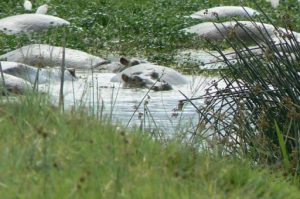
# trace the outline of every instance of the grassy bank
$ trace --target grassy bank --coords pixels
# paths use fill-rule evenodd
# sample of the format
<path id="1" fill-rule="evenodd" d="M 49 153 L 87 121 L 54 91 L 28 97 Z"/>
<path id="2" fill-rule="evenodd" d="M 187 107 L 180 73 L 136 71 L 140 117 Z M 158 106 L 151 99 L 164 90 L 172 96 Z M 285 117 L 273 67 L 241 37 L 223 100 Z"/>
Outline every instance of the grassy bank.
<path id="1" fill-rule="evenodd" d="M 0 198 L 7 198 L 157 198 L 292 198 L 298 198 L 300 193 L 295 186 L 287 182 L 281 177 L 276 176 L 265 170 L 257 168 L 251 168 L 249 162 L 227 157 L 219 157 L 212 154 L 200 153 L 190 148 L 186 148 L 174 141 L 165 146 L 152 140 L 149 136 L 114 128 L 110 124 L 101 123 L 93 118 L 88 117 L 85 113 L 79 112 L 60 114 L 57 109 L 46 103 L 44 98 L 34 97 L 24 99 L 19 103 L 1 103 L 0 108 L 0 174 Z"/>

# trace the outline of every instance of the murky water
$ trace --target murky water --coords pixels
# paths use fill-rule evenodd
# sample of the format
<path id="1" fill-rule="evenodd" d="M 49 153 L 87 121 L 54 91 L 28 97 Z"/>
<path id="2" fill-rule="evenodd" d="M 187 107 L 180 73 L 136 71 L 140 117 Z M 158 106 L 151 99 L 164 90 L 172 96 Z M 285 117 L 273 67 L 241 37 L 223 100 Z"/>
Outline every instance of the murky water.
<path id="1" fill-rule="evenodd" d="M 171 91 L 161 91 L 163 92 L 148 91 L 148 89 L 130 89 L 124 88 L 118 83 L 113 83 L 109 80 L 116 74 L 108 73 L 103 73 L 85 74 L 81 73 L 82 78 L 74 82 L 65 82 L 64 93 L 65 107 L 69 108 L 72 106 L 80 106 L 87 107 L 94 114 L 99 117 L 111 118 L 113 122 L 132 127 L 134 125 L 138 126 L 143 125 L 143 127 L 150 129 L 157 127 L 165 131 L 171 132 L 191 128 L 197 124 L 198 116 L 194 107 L 189 104 L 185 105 L 183 111 L 176 111 L 179 100 L 186 99 L 179 91 L 183 93 L 188 97 L 196 97 L 204 94 L 205 90 L 215 78 L 198 76 L 197 77 L 187 76 L 189 84 L 176 87 Z M 55 83 L 50 86 L 48 85 L 42 89 L 48 90 L 53 101 L 57 102 L 59 94 L 59 83 Z M 199 100 L 194 103 L 198 106 L 203 105 L 203 101 Z"/>

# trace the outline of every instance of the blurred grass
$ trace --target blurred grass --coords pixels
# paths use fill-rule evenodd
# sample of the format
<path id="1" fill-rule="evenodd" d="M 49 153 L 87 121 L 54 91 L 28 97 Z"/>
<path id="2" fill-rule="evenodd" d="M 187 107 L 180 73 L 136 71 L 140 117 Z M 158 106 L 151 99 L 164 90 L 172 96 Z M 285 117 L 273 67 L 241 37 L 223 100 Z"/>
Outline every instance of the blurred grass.
<path id="1" fill-rule="evenodd" d="M 170 142 L 164 146 L 147 135 L 116 128 L 106 123 L 102 123 L 81 111 L 60 114 L 58 110 L 47 103 L 47 99 L 39 96 L 30 96 L 15 103 L 0 103 L 0 198 L 142 198 L 273 198 L 298 198 L 300 193 L 296 186 L 288 182 L 278 175 L 272 174 L 268 171 L 254 166 L 250 166 L 249 162 L 230 157 L 222 157 L 204 152 L 200 152 L 195 149 L 184 147 L 180 143 Z"/>

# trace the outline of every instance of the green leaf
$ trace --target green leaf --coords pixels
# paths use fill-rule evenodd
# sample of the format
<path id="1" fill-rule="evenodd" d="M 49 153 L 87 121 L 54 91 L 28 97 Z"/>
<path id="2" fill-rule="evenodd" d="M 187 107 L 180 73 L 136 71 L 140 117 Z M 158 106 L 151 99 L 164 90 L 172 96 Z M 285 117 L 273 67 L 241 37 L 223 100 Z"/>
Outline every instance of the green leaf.
<path id="1" fill-rule="evenodd" d="M 284 166 L 287 170 L 290 166 L 290 164 L 287 152 L 285 143 L 282 132 L 281 131 L 279 128 L 279 127 L 276 121 L 273 122 L 275 122 L 275 126 L 276 132 L 279 142 L 283 158 Z"/>

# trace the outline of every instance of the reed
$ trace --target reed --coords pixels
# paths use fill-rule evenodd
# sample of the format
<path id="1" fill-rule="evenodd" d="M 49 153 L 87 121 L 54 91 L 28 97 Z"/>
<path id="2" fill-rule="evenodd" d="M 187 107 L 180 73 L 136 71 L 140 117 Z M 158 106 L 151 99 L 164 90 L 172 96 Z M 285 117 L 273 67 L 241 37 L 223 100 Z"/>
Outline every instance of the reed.
<path id="1" fill-rule="evenodd" d="M 291 32 L 293 27 L 289 20 L 285 17 L 285 29 L 287 33 L 281 33 L 276 36 L 281 42 L 275 42 L 273 38 L 267 34 L 262 33 L 266 31 L 265 26 L 261 31 L 260 40 L 253 36 L 249 30 L 245 29 L 245 32 L 249 32 L 249 37 L 260 51 L 260 54 L 254 54 L 253 49 L 244 42 L 236 37 L 224 37 L 228 45 L 233 49 L 236 56 L 236 61 L 234 64 L 223 52 L 219 45 L 211 43 L 214 48 L 218 50 L 220 54 L 227 66 L 226 72 L 220 71 L 220 81 L 213 84 L 207 94 L 200 97 L 206 101 L 205 105 L 201 107 L 197 107 L 200 117 L 198 126 L 202 126 L 209 127 L 212 135 L 210 139 L 217 140 L 217 144 L 223 147 L 223 153 L 240 154 L 246 155 L 252 158 L 258 163 L 267 163 L 278 167 L 286 168 L 290 164 L 289 171 L 293 173 L 300 174 L 299 166 L 300 162 L 300 148 L 299 143 L 300 119 L 300 83 L 299 79 L 300 59 L 300 49 L 298 38 Z M 225 87 L 220 87 L 219 82 L 225 83 Z M 265 19 L 272 23 L 271 19 L 264 15 Z M 191 102 L 196 99 L 188 99 L 187 101 Z M 254 24 L 257 23 L 252 19 Z M 276 125 L 273 124 L 275 119 Z M 195 132 L 195 135 L 200 132 Z"/>
<path id="2" fill-rule="evenodd" d="M 4 76 L 2 68 L 1 59 L 0 62 L 0 68 L 1 78 L 2 84 L 1 82 L 2 86 L 0 88 L 1 88 L 0 91 L 0 93 L 4 92 L 3 93 L 6 97 L 7 95 L 7 89 L 6 89 Z M 8 100 L 8 97 L 7 98 Z"/>
<path id="3" fill-rule="evenodd" d="M 65 66 L 65 58 L 66 42 L 66 34 L 64 31 L 63 36 L 63 40 L 62 45 L 63 49 L 62 54 L 61 73 L 61 77 L 59 97 L 59 105 L 62 111 L 64 111 L 64 92 L 63 90 L 64 86 L 64 82 Z"/>

